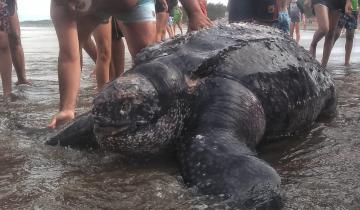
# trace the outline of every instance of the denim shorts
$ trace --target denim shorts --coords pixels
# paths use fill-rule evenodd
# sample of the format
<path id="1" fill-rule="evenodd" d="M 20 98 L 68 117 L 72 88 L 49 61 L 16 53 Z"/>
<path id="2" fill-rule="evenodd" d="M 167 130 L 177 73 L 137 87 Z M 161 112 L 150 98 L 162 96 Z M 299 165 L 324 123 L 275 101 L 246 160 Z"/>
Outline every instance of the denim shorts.
<path id="1" fill-rule="evenodd" d="M 278 20 L 275 24 L 275 27 L 279 28 L 281 30 L 286 33 L 289 33 L 290 29 L 290 17 L 288 13 L 286 12 L 279 12 Z"/>
<path id="2" fill-rule="evenodd" d="M 143 22 L 156 21 L 155 6 L 154 1 L 152 0 L 139 0 L 137 5 L 128 12 L 122 13 L 114 16 L 118 19 L 126 23 L 137 22 Z"/>

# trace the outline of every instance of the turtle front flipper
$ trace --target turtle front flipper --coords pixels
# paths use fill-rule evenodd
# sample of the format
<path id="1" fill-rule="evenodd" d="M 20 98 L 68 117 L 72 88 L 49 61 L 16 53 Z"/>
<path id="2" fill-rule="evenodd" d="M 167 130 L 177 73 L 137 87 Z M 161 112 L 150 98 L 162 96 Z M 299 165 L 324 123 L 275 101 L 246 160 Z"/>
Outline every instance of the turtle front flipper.
<path id="1" fill-rule="evenodd" d="M 281 209 L 282 203 L 280 188 L 280 177 L 274 169 L 264 161 L 256 157 L 246 146 L 224 131 L 218 130 L 209 130 L 198 134 L 189 139 L 179 148 L 179 159 L 182 175 L 185 183 L 191 187 L 196 187 L 201 194 L 212 195 L 223 196 L 231 207 L 239 207 L 239 209 L 252 209 L 256 208 L 273 209 Z"/>
<path id="2" fill-rule="evenodd" d="M 72 122 L 59 131 L 56 135 L 49 138 L 45 143 L 45 144 L 53 146 L 58 146 L 56 145 L 64 146 L 68 146 L 74 148 L 97 148 L 98 146 L 93 132 L 94 122 L 93 117 L 91 113 L 86 113 L 78 117 Z"/>
<path id="3" fill-rule="evenodd" d="M 214 85 L 207 93 L 208 97 L 200 99 L 205 106 L 199 105 L 202 109 L 192 124 L 195 128 L 194 132 L 178 142 L 178 157 L 183 178 L 186 184 L 196 187 L 200 192 L 209 195 L 224 195 L 230 205 L 237 208 L 252 209 L 254 208 L 277 209 L 281 208 L 282 204 L 280 189 L 281 179 L 275 170 L 264 161 L 258 158 L 250 148 L 256 145 L 256 142 L 260 140 L 265 130 L 265 115 L 261 105 L 256 98 L 249 90 L 233 81 L 220 80 L 215 82 L 225 84 L 226 88 L 222 89 Z M 207 95 L 203 93 L 200 95 Z"/>

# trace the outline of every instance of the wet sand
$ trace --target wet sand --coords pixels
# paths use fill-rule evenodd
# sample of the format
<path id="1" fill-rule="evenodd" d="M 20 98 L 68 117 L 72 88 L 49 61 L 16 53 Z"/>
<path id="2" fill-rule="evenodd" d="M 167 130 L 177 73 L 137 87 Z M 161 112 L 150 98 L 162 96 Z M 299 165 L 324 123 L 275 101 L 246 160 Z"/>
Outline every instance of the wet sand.
<path id="1" fill-rule="evenodd" d="M 176 167 L 176 162 L 170 158 L 159 161 L 130 163 L 123 160 L 121 154 L 105 153 L 93 151 L 81 151 L 65 148 L 49 147 L 42 144 L 53 131 L 45 128 L 51 116 L 56 112 L 59 100 L 56 65 L 57 61 L 57 42 L 54 30 L 50 28 L 23 28 L 22 30 L 28 76 L 34 85 L 14 87 L 15 92 L 21 96 L 20 100 L 10 104 L 0 103 L 0 209 L 217 209 L 224 209 L 226 204 L 213 202 L 207 198 L 194 195 L 193 190 L 184 187 Z M 292 137 L 261 148 L 261 155 L 277 169 L 282 177 L 287 209 L 358 209 L 360 205 L 360 131 L 360 35 L 356 35 L 355 46 L 352 57 L 353 65 L 350 69 L 343 66 L 344 46 L 343 38 L 336 43 L 330 62 L 329 68 L 335 78 L 339 96 L 338 117 L 331 122 L 318 124 L 309 135 L 302 137 Z M 86 56 L 84 63 L 77 111 L 80 113 L 88 110 L 95 92 L 95 79 L 89 77 L 93 64 Z M 301 43 L 307 49 L 311 40 L 313 31 L 305 31 Z M 127 67 L 131 66 L 131 59 L 127 54 Z M 320 43 L 318 53 L 320 58 L 322 45 Z M 14 73 L 13 81 L 16 81 Z"/>

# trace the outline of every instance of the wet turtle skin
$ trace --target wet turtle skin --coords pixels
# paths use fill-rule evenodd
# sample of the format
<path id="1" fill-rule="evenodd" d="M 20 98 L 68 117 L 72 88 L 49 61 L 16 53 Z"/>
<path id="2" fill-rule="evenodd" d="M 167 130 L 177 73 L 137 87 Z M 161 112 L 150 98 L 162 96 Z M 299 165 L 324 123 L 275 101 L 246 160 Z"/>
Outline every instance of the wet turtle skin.
<path id="1" fill-rule="evenodd" d="M 333 117 L 336 112 L 336 93 L 334 83 L 329 73 L 304 49 L 296 44 L 291 38 L 275 29 L 268 27 L 250 24 L 217 25 L 218 26 L 185 35 L 172 40 L 145 48 L 135 59 L 133 68 L 117 79 L 110 83 L 95 97 L 91 111 L 79 117 L 46 142 L 51 145 L 56 145 L 80 147 L 92 145 L 104 150 L 119 152 L 131 156 L 155 155 L 164 151 L 172 151 L 176 152 L 183 180 L 189 186 L 196 187 L 199 193 L 217 195 L 227 200 L 230 207 L 240 209 L 278 209 L 282 207 L 281 179 L 277 172 L 267 163 L 257 157 L 255 148 L 259 143 L 290 135 L 302 134 L 311 128 L 318 119 L 325 117 Z"/>

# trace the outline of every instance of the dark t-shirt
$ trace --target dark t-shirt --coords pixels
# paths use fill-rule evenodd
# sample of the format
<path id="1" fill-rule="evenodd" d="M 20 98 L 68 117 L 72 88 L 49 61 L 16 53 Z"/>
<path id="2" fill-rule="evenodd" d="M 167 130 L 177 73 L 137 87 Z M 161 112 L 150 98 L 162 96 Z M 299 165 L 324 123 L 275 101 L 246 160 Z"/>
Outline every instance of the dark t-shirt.
<path id="1" fill-rule="evenodd" d="M 278 11 L 276 3 L 276 0 L 229 0 L 228 6 L 229 16 L 229 21 L 232 22 L 247 21 L 251 21 L 256 20 L 262 22 L 266 22 L 270 23 L 278 19 Z"/>

